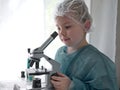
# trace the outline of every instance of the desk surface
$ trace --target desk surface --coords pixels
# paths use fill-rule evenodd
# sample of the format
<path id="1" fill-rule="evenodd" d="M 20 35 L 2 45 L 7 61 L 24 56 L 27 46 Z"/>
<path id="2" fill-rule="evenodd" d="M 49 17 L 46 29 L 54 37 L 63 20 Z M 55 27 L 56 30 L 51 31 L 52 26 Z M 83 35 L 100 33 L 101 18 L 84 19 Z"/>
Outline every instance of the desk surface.
<path id="1" fill-rule="evenodd" d="M 32 83 L 29 82 L 30 83 L 27 82 L 22 80 L 16 80 L 16 81 L 14 80 L 12 81 L 12 80 L 11 81 L 0 81 L 0 90 L 14 90 L 14 88 L 17 86 L 21 88 L 19 89 L 18 90 L 26 90 L 26 88 L 31 88 L 31 85 Z M 17 89 L 16 90 L 17 90 Z"/>

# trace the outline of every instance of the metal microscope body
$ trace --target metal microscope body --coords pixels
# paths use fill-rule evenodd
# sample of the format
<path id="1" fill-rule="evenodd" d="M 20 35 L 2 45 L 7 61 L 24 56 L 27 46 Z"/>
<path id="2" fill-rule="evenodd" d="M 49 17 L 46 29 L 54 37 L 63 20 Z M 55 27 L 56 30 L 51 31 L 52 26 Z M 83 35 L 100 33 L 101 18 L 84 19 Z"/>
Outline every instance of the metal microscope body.
<path id="1" fill-rule="evenodd" d="M 42 46 L 35 49 L 34 49 L 32 53 L 31 54 L 29 50 L 29 52 L 31 56 L 30 59 L 31 59 L 30 66 L 31 68 L 35 62 L 35 69 L 33 70 L 29 70 L 28 68 L 27 73 L 29 75 L 33 75 L 31 76 L 40 75 L 46 75 L 47 77 L 47 82 L 45 83 L 47 83 L 46 87 L 42 88 L 43 87 L 39 88 L 33 88 L 28 90 L 54 90 L 54 89 L 50 81 L 51 75 L 52 75 L 57 72 L 59 72 L 60 66 L 60 64 L 56 61 L 52 59 L 46 55 L 45 55 L 43 51 L 50 43 L 57 35 L 57 33 L 55 32 L 46 40 L 47 41 L 43 43 Z M 39 64 L 41 60 L 41 58 L 45 58 L 45 60 L 51 64 L 52 68 L 52 70 L 50 71 L 46 69 L 44 71 L 43 68 L 41 68 L 43 69 L 39 68 Z"/>

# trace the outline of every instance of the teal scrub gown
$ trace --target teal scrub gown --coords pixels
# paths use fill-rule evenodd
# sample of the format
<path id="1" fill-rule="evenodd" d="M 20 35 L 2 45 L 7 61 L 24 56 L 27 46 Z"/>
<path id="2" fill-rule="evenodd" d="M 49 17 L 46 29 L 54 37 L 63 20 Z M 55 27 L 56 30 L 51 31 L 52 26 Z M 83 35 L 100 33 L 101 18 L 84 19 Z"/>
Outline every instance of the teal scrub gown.
<path id="1" fill-rule="evenodd" d="M 60 71 L 64 74 L 68 76 L 71 80 L 72 81 L 70 86 L 69 89 L 70 90 L 119 90 L 118 87 L 116 76 L 116 70 L 114 62 L 107 57 L 107 56 L 102 53 L 97 49 L 93 46 L 89 44 L 74 52 L 70 54 L 67 54 L 66 49 L 67 51 L 67 47 L 65 46 L 60 47 L 57 52 L 55 58 L 55 60 L 59 62 L 61 64 Z"/>

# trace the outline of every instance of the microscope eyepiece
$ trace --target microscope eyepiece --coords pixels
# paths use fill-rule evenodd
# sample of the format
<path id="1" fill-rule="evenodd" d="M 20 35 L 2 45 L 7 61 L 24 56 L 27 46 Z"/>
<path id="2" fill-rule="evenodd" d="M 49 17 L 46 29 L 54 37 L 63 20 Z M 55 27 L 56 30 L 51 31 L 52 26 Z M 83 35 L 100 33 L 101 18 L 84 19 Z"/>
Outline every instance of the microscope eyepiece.
<path id="1" fill-rule="evenodd" d="M 52 35 L 51 33 L 51 37 L 53 37 L 53 40 L 58 34 L 55 30 L 55 33 L 54 31 Z"/>

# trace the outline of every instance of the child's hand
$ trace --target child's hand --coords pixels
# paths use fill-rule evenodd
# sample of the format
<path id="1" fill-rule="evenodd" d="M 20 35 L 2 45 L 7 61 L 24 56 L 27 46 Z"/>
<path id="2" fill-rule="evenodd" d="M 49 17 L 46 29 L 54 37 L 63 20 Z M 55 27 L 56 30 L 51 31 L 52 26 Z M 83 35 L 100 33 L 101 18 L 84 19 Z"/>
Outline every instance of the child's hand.
<path id="1" fill-rule="evenodd" d="M 56 90 L 68 90 L 69 86 L 71 82 L 71 80 L 65 75 L 61 73 L 58 73 L 57 71 L 57 76 L 52 76 L 51 78 L 51 82 L 53 85 L 55 89 Z"/>

